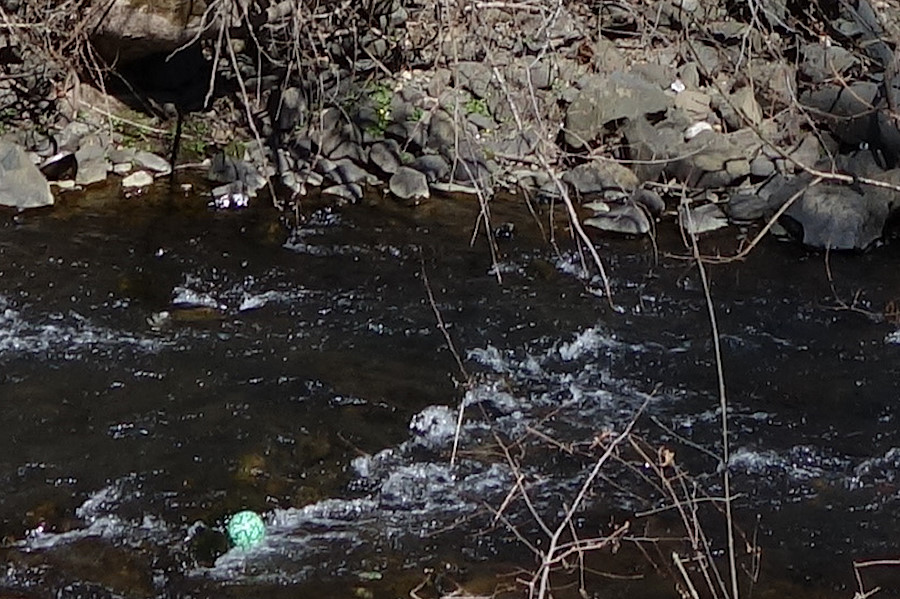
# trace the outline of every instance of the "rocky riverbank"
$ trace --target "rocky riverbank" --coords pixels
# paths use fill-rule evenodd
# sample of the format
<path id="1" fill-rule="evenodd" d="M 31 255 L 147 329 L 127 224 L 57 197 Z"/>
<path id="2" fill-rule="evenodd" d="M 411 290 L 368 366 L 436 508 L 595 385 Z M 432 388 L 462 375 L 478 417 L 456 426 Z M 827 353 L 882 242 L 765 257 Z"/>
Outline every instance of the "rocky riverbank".
<path id="1" fill-rule="evenodd" d="M 746 3 L 684 0 L 657 2 L 517 2 L 402 0 L 363 2 L 221 2 L 207 6 L 184 2 L 100 2 L 74 15 L 63 1 L 51 8 L 24 0 L 4 0 L 0 37 L 5 55 L 0 91 L 4 130 L 0 151 L 0 202 L 19 208 L 46 205 L 65 190 L 106 183 L 121 185 L 127 195 L 189 163 L 204 169 L 215 185 L 212 202 L 219 209 L 243 206 L 265 188 L 286 209 L 315 192 L 342 202 L 356 202 L 372 187 L 413 203 L 445 191 L 472 193 L 487 208 L 494 193 L 517 193 L 532 202 L 568 204 L 594 234 L 651 235 L 657 223 L 673 223 L 697 234 L 732 225 L 767 223 L 767 231 L 792 235 L 811 247 L 863 250 L 889 237 L 900 208 L 900 129 L 898 123 L 897 7 L 890 3 L 861 0 L 794 6 L 779 0 Z"/>

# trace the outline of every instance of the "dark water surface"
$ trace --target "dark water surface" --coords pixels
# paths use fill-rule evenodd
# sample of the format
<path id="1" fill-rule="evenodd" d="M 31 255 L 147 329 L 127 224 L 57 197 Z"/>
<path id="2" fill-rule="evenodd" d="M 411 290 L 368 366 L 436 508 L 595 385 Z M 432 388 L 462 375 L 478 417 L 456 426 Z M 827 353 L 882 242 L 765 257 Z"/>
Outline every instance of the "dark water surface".
<path id="1" fill-rule="evenodd" d="M 201 197 L 168 197 L 164 191 L 141 198 L 72 198 L 47 211 L 4 216 L 0 232 L 0 385 L 5 435 L 0 440 L 1 597 L 406 597 L 410 591 L 433 598 L 462 587 L 486 595 L 536 565 L 514 534 L 491 519 L 515 481 L 501 448 L 529 436 L 519 458 L 538 507 L 553 524 L 592 466 L 590 439 L 606 431 L 619 431 L 645 406 L 635 428 L 653 448 L 665 443 L 701 488 L 718 491 L 717 461 L 701 450 L 720 451 L 715 373 L 705 304 L 695 266 L 668 254 L 685 253 L 679 237 L 661 233 L 657 252 L 648 240 L 603 239 L 619 311 L 598 296 L 599 282 L 584 282 L 565 227 L 557 226 L 558 252 L 542 240 L 540 228 L 519 201 L 495 202 L 494 224 L 515 223 L 514 235 L 498 242 L 499 265 L 493 265 L 483 231 L 470 243 L 478 212 L 474 200 L 438 199 L 414 208 L 379 200 L 339 210 L 307 208 L 303 224 L 291 224 L 270 209 L 212 212 Z M 900 325 L 882 316 L 890 301 L 900 303 L 900 243 L 859 255 L 824 255 L 770 240 L 743 262 L 710 267 L 731 402 L 732 458 L 738 520 L 763 550 L 756 596 L 853 597 L 853 560 L 900 557 L 900 433 Z M 596 533 L 666 502 L 627 485 L 627 471 L 612 471 L 576 521 L 580 534 Z M 671 581 L 659 577 L 627 546 L 618 557 L 601 551 L 596 566 L 627 580 L 593 577 L 586 588 L 603 596 L 677 596 Z M 222 529 L 229 513 L 257 509 L 268 522 L 267 540 L 248 552 L 229 548 Z M 467 386 L 437 324 L 422 275 L 423 270 L 471 381 Z M 881 597 L 900 597 L 899 579 L 891 567 L 866 572 Z M 509 505 L 508 521 L 533 539 L 542 535 L 520 499 Z M 448 467 L 459 402 L 467 406 L 457 468 Z M 732 251 L 734 230 L 703 242 L 709 253 Z M 650 516 L 640 530 L 660 535 L 673 521 Z M 715 552 L 722 546 L 721 530 L 709 529 Z"/>

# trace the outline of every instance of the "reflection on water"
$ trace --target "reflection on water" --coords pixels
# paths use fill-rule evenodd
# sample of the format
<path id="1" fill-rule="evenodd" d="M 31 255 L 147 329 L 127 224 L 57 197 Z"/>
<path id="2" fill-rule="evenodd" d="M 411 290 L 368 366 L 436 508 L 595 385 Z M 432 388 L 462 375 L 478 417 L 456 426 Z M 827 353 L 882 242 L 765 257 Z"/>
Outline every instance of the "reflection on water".
<path id="1" fill-rule="evenodd" d="M 301 226 L 288 226 L 266 208 L 214 212 L 199 198 L 148 197 L 137 200 L 72 200 L 52 210 L 8 217 L 0 233 L 0 351 L 5 435 L 0 441 L 0 529 L 5 540 L 0 590 L 18 595 L 82 597 L 289 596 L 327 589 L 336 596 L 403 597 L 424 579 L 423 568 L 441 566 L 422 595 L 452 592 L 451 578 L 487 595 L 502 581 L 493 575 L 535 565 L 520 541 L 492 512 L 505 502 L 516 479 L 502 448 L 527 437 L 519 461 L 537 510 L 553 515 L 576 493 L 591 462 L 590 440 L 624 426 L 645 405 L 637 430 L 650 441 L 675 448 L 680 463 L 711 491 L 716 491 L 717 449 L 720 442 L 708 327 L 695 271 L 688 262 L 654 254 L 650 242 L 601 239 L 622 312 L 614 312 L 580 282 L 578 253 L 545 245 L 529 213 L 515 202 L 497 202 L 494 219 L 515 224 L 516 236 L 502 242 L 500 267 L 493 266 L 482 234 L 470 245 L 478 210 L 472 201 L 444 198 L 415 209 L 379 200 L 346 209 L 311 209 Z M 873 316 L 900 292 L 886 271 L 900 255 L 890 246 L 865 255 L 830 255 L 831 283 L 821 256 L 772 241 L 745 262 L 710 269 L 726 355 L 734 435 L 731 459 L 743 525 L 755 530 L 766 561 L 760 593 L 846 597 L 853 593 L 852 560 L 888 556 L 895 550 L 893 515 L 900 496 L 896 406 L 900 345 L 891 342 L 895 327 Z M 577 521 L 585 532 L 657 505 L 623 484 L 597 487 L 594 507 Z M 222 527 L 228 515 L 243 508 L 263 512 L 269 529 L 265 542 L 247 552 L 228 548 Z M 634 556 L 604 562 L 602 567 L 644 577 L 643 582 L 603 583 L 605 596 L 672 595 Z M 465 386 L 435 318 L 421 275 L 423 268 L 455 346 L 473 379 Z M 503 513 L 508 523 L 539 536 L 529 509 L 517 500 Z M 659 238 L 662 252 L 679 252 L 678 239 Z M 708 240 L 708 251 L 726 250 L 732 239 Z M 454 443 L 459 464 L 449 466 Z"/>

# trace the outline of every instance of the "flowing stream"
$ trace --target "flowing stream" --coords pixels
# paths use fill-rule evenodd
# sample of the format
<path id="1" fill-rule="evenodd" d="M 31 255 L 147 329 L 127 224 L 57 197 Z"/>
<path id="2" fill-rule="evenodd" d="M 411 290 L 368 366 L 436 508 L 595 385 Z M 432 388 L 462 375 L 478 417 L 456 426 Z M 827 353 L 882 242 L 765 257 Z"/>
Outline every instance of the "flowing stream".
<path id="1" fill-rule="evenodd" d="M 520 201 L 497 201 L 492 207 L 498 254 L 494 262 L 473 199 L 438 198 L 416 207 L 378 199 L 338 210 L 310 204 L 300 225 L 268 208 L 214 211 L 203 197 L 173 195 L 162 189 L 125 200 L 110 192 L 68 198 L 51 210 L 4 215 L 0 233 L 0 386 L 5 434 L 0 441 L 1 597 L 407 597 L 438 597 L 461 591 L 487 596 L 501 588 L 521 597 L 537 563 L 526 542 L 546 548 L 547 536 L 514 488 L 517 474 L 526 479 L 534 510 L 554 529 L 608 441 L 631 423 L 648 451 L 671 450 L 690 488 L 721 495 L 721 431 L 715 363 L 701 281 L 678 236 L 661 231 L 658 240 L 603 239 L 599 247 L 611 276 L 617 309 L 609 308 L 598 280 L 586 280 L 560 214 L 551 246 L 546 213 L 537 222 Z M 887 244 L 868 253 L 824 255 L 770 239 L 743 261 L 708 267 L 721 336 L 729 403 L 732 482 L 737 522 L 759 552 L 748 556 L 740 536 L 740 569 L 757 570 L 757 596 L 854 597 L 853 560 L 898 559 L 900 328 L 891 306 L 900 304 L 900 243 Z M 644 534 L 675 539 L 650 541 L 642 547 L 687 550 L 667 499 L 626 446 L 595 483 L 572 524 L 581 537 L 602 536 L 629 520 L 634 522 L 618 553 L 600 548 L 587 564 L 606 573 L 586 581 L 588 596 L 677 597 L 673 579 L 657 573 L 632 541 Z M 263 514 L 268 536 L 250 551 L 229 547 L 223 528 L 227 516 L 247 508 Z M 864 570 L 866 587 L 882 586 L 878 597 L 900 597 L 900 574 L 885 565 Z M 734 251 L 736 231 L 704 239 L 705 253 Z M 720 521 L 708 519 L 710 553 L 719 557 L 725 541 Z M 561 569 L 556 597 L 579 596 Z M 661 571 L 672 569 L 668 559 L 651 556 Z M 456 440 L 459 405 L 466 409 Z"/>

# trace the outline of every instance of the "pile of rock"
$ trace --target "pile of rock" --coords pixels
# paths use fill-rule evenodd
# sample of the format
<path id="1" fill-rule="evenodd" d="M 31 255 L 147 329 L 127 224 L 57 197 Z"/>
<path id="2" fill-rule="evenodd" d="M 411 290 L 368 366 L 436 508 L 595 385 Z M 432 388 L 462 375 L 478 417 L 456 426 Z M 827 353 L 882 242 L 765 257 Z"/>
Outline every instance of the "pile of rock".
<path id="1" fill-rule="evenodd" d="M 900 208 L 895 199 L 900 140 L 896 119 L 900 81 L 892 44 L 897 28 L 866 0 L 841 3 L 816 16 L 826 26 L 815 36 L 808 36 L 810 13 L 777 0 L 759 0 L 759 12 L 735 13 L 728 3 L 667 0 L 651 6 L 546 2 L 450 6 L 431 0 L 409 5 L 399 0 L 386 0 L 358 6 L 345 3 L 320 7 L 292 2 L 255 2 L 248 11 L 194 14 L 170 2 L 169 26 L 158 42 L 144 29 L 128 52 L 171 49 L 177 44 L 240 25 L 258 28 L 253 43 L 266 52 L 251 60 L 236 39 L 229 52 L 213 44 L 221 63 L 210 67 L 235 86 L 253 119 L 241 124 L 258 134 L 249 163 L 218 157 L 210 177 L 223 184 L 215 194 L 231 205 L 246 200 L 271 176 L 298 197 L 314 187 L 340 201 L 358 201 L 371 185 L 413 202 L 426 200 L 436 191 L 470 192 L 488 198 L 498 191 L 522 193 L 545 203 L 572 197 L 582 208 L 585 223 L 601 230 L 640 235 L 652 232 L 654 219 L 668 215 L 695 234 L 779 215 L 783 225 L 810 246 L 843 249 L 868 247 L 882 236 L 885 224 Z M 76 183 L 87 184 L 126 164 L 161 175 L 170 166 L 144 164 L 136 153 L 126 156 L 95 132 L 73 135 L 72 122 L 59 136 L 78 137 L 77 145 L 55 142 L 75 155 Z M 111 19 L 96 42 L 107 53 L 138 34 L 115 28 Z M 297 10 L 321 12 L 304 16 L 303 24 L 327 35 L 299 35 Z M 121 22 L 160 22 L 162 6 L 139 18 Z M 786 57 L 788 41 L 796 46 L 797 56 Z M 129 185 L 148 177 L 130 174 Z"/>

